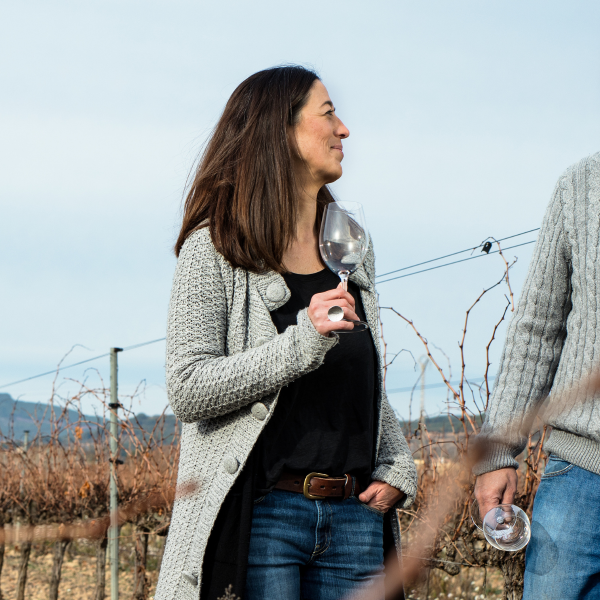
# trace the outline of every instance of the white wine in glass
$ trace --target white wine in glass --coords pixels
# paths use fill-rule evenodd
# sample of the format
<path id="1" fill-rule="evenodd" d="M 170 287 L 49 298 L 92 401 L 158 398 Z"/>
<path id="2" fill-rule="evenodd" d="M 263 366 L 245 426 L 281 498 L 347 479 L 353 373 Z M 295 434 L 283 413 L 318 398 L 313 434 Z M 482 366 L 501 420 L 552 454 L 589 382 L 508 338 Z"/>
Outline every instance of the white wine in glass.
<path id="1" fill-rule="evenodd" d="M 323 260 L 329 269 L 338 275 L 342 283 L 343 289 L 347 291 L 348 279 L 351 274 L 358 269 L 364 260 L 368 250 L 369 238 L 362 205 L 356 202 L 334 202 L 327 205 L 322 220 L 319 241 L 320 252 Z M 354 325 L 354 330 L 343 330 L 337 331 L 346 333 L 360 331 L 368 329 L 367 323 L 360 321 L 352 321 Z"/>

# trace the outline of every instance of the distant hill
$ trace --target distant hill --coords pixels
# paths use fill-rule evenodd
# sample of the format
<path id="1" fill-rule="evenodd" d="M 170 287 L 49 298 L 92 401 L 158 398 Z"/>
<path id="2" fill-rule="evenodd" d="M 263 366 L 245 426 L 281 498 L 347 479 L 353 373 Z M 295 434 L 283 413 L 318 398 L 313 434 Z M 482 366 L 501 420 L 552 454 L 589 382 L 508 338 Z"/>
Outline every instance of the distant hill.
<path id="1" fill-rule="evenodd" d="M 452 433 L 452 425 L 455 431 L 460 432 L 462 429 L 462 424 L 459 420 L 458 416 L 453 414 L 443 414 L 425 418 L 425 423 L 428 431 L 439 433 Z M 418 425 L 418 419 L 414 419 L 410 423 L 406 420 L 399 419 L 401 425 L 405 433 L 409 431 L 414 432 Z M 478 415 L 473 417 L 473 421 L 480 426 L 482 423 L 482 418 Z"/>
<path id="2" fill-rule="evenodd" d="M 17 400 L 13 399 L 10 394 L 0 393 L 0 434 L 5 438 L 22 440 L 25 431 L 30 430 L 30 440 L 38 433 L 38 427 L 42 436 L 48 436 L 51 431 L 51 423 L 50 406 L 45 403 L 36 403 Z M 163 427 L 165 436 L 170 438 L 176 428 L 176 419 L 173 415 L 157 416 L 149 416 L 143 413 L 136 414 L 137 424 L 132 420 L 135 428 L 150 432 L 157 424 Z M 89 423 L 92 429 L 102 427 L 102 416 L 90 415 L 84 415 L 84 419 Z M 74 423 L 79 420 L 79 413 L 73 409 L 68 409 L 61 424 Z M 63 409 L 61 406 L 55 405 L 54 410 L 56 419 L 61 414 Z M 84 429 L 83 439 L 90 437 L 90 433 Z"/>
<path id="3" fill-rule="evenodd" d="M 39 423 L 42 436 L 49 435 L 51 430 L 50 419 L 50 408 L 48 404 L 22 401 L 15 401 L 10 394 L 0 393 L 0 433 L 3 437 L 22 441 L 25 430 L 29 430 L 31 439 L 37 432 Z M 151 416 L 139 412 L 136 416 L 140 429 L 149 432 L 158 424 L 163 427 L 165 436 L 169 438 L 173 434 L 176 423 L 175 415 L 165 415 L 159 423 L 160 416 Z M 426 425 L 429 432 L 444 433 L 452 433 L 452 428 L 448 414 L 443 414 L 426 418 Z M 414 432 L 418 425 L 418 418 L 410 422 L 399 419 L 402 428 L 405 433 Z M 70 408 L 66 415 L 66 421 L 73 423 L 79 420 L 78 412 Z M 96 427 L 102 427 L 102 417 L 86 415 L 85 419 L 91 423 L 97 423 Z M 449 415 L 456 431 L 460 431 L 462 426 L 456 415 Z M 59 406 L 55 406 L 55 415 L 58 416 L 63 408 Z M 479 426 L 482 419 L 478 416 L 473 419 Z M 90 437 L 89 432 L 84 432 L 84 439 Z"/>

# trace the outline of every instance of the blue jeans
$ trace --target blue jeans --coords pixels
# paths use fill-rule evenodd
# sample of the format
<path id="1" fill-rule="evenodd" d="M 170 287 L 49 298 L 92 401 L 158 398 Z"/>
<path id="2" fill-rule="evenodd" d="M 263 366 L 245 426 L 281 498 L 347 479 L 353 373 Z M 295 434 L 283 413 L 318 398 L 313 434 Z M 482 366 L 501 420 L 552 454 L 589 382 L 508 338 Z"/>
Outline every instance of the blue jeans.
<path id="1" fill-rule="evenodd" d="M 523 600 L 600 600 L 600 476 L 552 456 L 548 463 L 535 498 L 532 522 L 532 536 L 526 552 L 526 563 Z"/>
<path id="2" fill-rule="evenodd" d="M 253 512 L 245 600 L 341 600 L 362 585 L 379 586 L 383 600 L 383 514 L 361 503 L 353 496 L 345 500 L 311 500 L 298 493 L 275 490 L 255 503 Z"/>

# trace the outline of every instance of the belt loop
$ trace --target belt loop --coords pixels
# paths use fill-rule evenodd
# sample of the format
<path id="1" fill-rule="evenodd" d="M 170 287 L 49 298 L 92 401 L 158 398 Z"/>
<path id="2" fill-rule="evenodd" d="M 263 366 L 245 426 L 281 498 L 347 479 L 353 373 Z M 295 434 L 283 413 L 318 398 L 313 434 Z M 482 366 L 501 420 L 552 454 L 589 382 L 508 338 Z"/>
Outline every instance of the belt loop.
<path id="1" fill-rule="evenodd" d="M 354 477 L 348 474 L 345 474 L 346 480 L 344 486 L 344 494 L 343 499 L 345 500 L 349 498 L 354 495 Z"/>

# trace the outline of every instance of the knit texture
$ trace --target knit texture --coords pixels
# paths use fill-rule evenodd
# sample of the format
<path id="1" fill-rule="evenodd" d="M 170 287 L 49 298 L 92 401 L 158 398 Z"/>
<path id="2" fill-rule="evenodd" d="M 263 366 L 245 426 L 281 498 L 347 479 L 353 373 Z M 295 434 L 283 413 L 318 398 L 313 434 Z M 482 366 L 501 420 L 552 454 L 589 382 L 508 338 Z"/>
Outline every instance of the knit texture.
<path id="1" fill-rule="evenodd" d="M 519 303 L 509 327 L 495 387 L 481 435 L 491 441 L 489 454 L 473 469 L 476 475 L 505 467 L 517 467 L 516 456 L 525 448 L 526 438 L 523 432 L 538 411 L 544 422 L 553 428 L 544 447 L 545 451 L 600 475 L 600 395 L 589 392 L 567 402 L 552 400 L 563 392 L 571 390 L 597 366 L 600 356 L 599 324 L 600 320 L 600 152 L 570 167 L 558 181 L 542 225 Z M 551 396 L 542 408 L 541 403 L 551 390 Z"/>
<path id="2" fill-rule="evenodd" d="M 208 229 L 204 228 L 192 234 L 182 248 L 176 268 L 168 317 L 166 371 L 168 398 L 174 413 L 184 423 L 177 485 L 196 484 L 195 493 L 180 496 L 175 503 L 155 597 L 156 600 L 199 600 L 202 575 L 201 570 L 205 548 L 222 502 L 242 469 L 254 444 L 274 411 L 281 388 L 321 365 L 327 351 L 337 343 L 337 337 L 324 337 L 316 331 L 305 310 L 299 312 L 297 323 L 279 336 L 269 313 L 281 306 L 291 297 L 283 277 L 274 272 L 257 274 L 234 268 L 214 249 Z M 383 391 L 381 350 L 377 333 L 379 328 L 373 251 L 371 246 L 364 264 L 350 278 L 358 286 L 377 352 L 380 395 L 378 399 L 379 416 L 374 477 L 405 492 L 406 496 L 398 506 L 410 506 L 416 494 L 417 476 L 412 456 L 397 420 Z M 398 548 L 401 542 L 397 519 L 391 519 Z"/>

